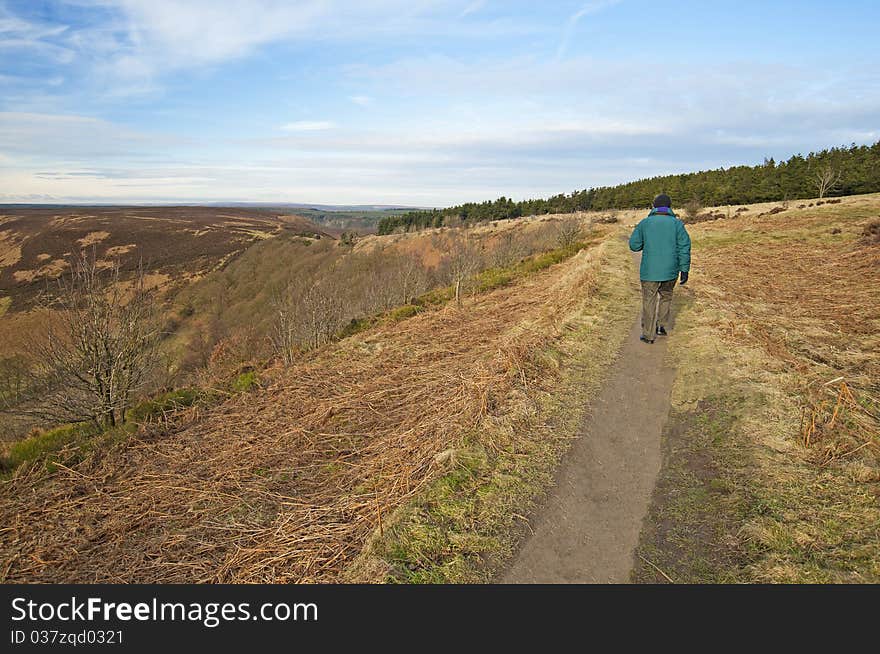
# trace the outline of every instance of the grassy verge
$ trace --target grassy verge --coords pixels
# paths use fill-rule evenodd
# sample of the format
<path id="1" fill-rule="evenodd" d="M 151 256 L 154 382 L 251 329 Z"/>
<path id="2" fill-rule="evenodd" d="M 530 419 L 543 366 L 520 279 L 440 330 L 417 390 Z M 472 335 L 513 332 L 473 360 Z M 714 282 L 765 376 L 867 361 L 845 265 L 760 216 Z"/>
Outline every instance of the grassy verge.
<path id="1" fill-rule="evenodd" d="M 596 290 L 564 328 L 561 337 L 541 351 L 531 353 L 532 379 L 515 404 L 501 414 L 485 421 L 455 448 L 438 456 L 438 460 L 447 470 L 416 498 L 397 511 L 389 522 L 373 535 L 360 558 L 349 568 L 347 578 L 354 581 L 385 581 L 396 583 L 463 583 L 488 581 L 513 553 L 533 503 L 550 484 L 558 461 L 576 434 L 586 409 L 584 398 L 593 394 L 627 331 L 633 315 L 635 298 L 629 268 L 631 264 L 624 242 L 613 237 L 609 241 Z M 557 255 L 549 253 L 534 265 L 548 267 Z"/>
<path id="2" fill-rule="evenodd" d="M 632 580 L 649 583 L 755 583 L 880 582 L 880 510 L 877 500 L 877 485 L 859 468 L 817 467 L 796 443 L 800 417 L 798 396 L 785 391 L 787 373 L 758 349 L 722 343 L 713 334 L 699 308 L 685 308 L 680 316 L 675 357 L 678 369 L 671 420 L 664 434 L 664 463 L 642 534 Z"/>
<path id="3" fill-rule="evenodd" d="M 663 441 L 663 465 L 639 544 L 633 581 L 640 583 L 733 583 L 748 580 L 744 570 L 750 559 L 750 553 L 737 538 L 737 530 L 750 514 L 762 511 L 753 491 L 753 486 L 741 459 L 741 437 L 732 429 L 743 398 L 732 395 L 719 395 L 702 400 L 693 411 L 672 411 Z"/>

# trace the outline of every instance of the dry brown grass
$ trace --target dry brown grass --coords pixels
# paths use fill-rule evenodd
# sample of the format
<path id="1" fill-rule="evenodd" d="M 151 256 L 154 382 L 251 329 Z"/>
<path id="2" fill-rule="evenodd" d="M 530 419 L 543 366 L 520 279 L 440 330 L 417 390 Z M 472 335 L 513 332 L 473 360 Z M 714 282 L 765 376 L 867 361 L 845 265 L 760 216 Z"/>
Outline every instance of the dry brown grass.
<path id="1" fill-rule="evenodd" d="M 76 241 L 79 246 L 83 248 L 100 243 L 110 237 L 110 232 L 104 231 L 92 231 Z"/>
<path id="2" fill-rule="evenodd" d="M 880 251 L 859 238 L 866 225 L 877 213 L 880 196 L 847 198 L 840 204 L 763 215 L 750 213 L 735 220 L 701 224 L 690 229 L 695 247 L 688 303 L 679 316 L 677 338 L 669 342 L 680 370 L 673 393 L 674 409 L 694 421 L 697 436 L 714 421 L 707 405 L 722 417 L 715 421 L 724 426 L 701 441 L 708 451 L 693 453 L 696 457 L 714 456 L 722 463 L 720 505 L 732 510 L 716 517 L 728 526 L 729 551 L 738 563 L 729 570 L 720 562 L 722 577 L 743 581 L 802 583 L 875 583 L 880 577 L 880 403 Z M 696 515 L 700 506 L 686 509 Z"/>
<path id="3" fill-rule="evenodd" d="M 72 469 L 65 468 L 46 478 L 36 467 L 4 484 L 0 506 L 3 581 L 248 582 L 335 581 L 371 535 L 395 509 L 418 492 L 443 468 L 437 455 L 451 449 L 489 414 L 503 412 L 510 397 L 529 384 L 536 367 L 532 355 L 561 334 L 566 320 L 593 287 L 601 245 L 522 282 L 469 300 L 461 312 L 449 307 L 384 326 L 318 352 L 286 371 L 277 371 L 267 390 L 234 399 L 211 411 L 194 410 L 177 425 L 143 431 L 135 442 L 90 457 Z"/>
<path id="4" fill-rule="evenodd" d="M 45 278 L 50 279 L 56 278 L 64 272 L 69 266 L 68 262 L 63 259 L 55 259 L 36 269 L 24 270 L 18 270 L 13 273 L 13 279 L 17 282 L 32 282 L 36 280 Z"/>
<path id="5" fill-rule="evenodd" d="M 706 289 L 714 302 L 735 316 L 725 329 L 729 334 L 759 342 L 767 352 L 799 374 L 804 405 L 801 437 L 822 464 L 860 452 L 880 468 L 880 286 L 880 250 L 852 239 L 829 242 L 823 239 L 795 239 L 770 242 L 738 243 L 735 247 L 711 248 L 700 254 L 700 274 L 710 276 L 713 286 Z M 784 229 L 778 222 L 774 229 Z M 790 226 L 802 228 L 801 222 Z"/>
<path id="6" fill-rule="evenodd" d="M 11 237 L 5 233 L 0 232 L 0 267 L 12 266 L 19 262 L 22 255 L 20 242 L 19 244 Z"/>
<path id="7" fill-rule="evenodd" d="M 104 256 L 112 260 L 130 252 L 138 246 L 132 242 L 131 244 L 127 244 L 108 248 L 104 253 Z"/>
<path id="8" fill-rule="evenodd" d="M 863 231 L 861 237 L 862 242 L 867 245 L 880 245 L 880 219 L 875 219 L 866 225 Z"/>

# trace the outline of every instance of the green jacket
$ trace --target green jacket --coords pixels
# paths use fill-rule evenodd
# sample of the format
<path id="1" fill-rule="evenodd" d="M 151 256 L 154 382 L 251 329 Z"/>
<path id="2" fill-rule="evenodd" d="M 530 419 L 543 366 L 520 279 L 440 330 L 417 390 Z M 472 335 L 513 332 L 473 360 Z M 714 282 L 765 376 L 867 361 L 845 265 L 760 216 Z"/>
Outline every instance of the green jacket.
<path id="1" fill-rule="evenodd" d="M 689 272 L 691 240 L 683 224 L 670 209 L 668 214 L 654 210 L 636 226 L 629 240 L 629 246 L 632 251 L 643 251 L 639 277 L 645 281 L 668 281 L 678 277 L 679 272 Z"/>

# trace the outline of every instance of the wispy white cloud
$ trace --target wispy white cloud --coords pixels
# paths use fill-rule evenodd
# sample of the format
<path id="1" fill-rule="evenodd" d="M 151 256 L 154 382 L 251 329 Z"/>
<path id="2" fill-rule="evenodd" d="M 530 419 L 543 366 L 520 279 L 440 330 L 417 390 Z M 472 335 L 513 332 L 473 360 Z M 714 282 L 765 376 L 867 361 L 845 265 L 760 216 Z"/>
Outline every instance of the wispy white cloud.
<path id="1" fill-rule="evenodd" d="M 468 5 L 461 11 L 460 17 L 465 17 L 471 14 L 473 14 L 479 11 L 485 7 L 487 3 L 486 0 L 475 0 Z"/>
<path id="2" fill-rule="evenodd" d="M 140 132 L 109 121 L 87 116 L 16 112 L 0 112 L 0 151 L 16 155 L 22 163 L 27 160 L 80 160 L 89 158 L 122 157 L 135 160 L 140 156 L 147 155 L 159 148 L 188 143 L 187 139 Z"/>
<path id="3" fill-rule="evenodd" d="M 69 8 L 74 7 L 77 20 L 70 24 L 22 18 L 7 10 L 0 0 L 0 56 L 26 54 L 31 61 L 76 69 L 64 76 L 93 98 L 118 102 L 140 97 L 158 96 L 167 86 L 170 75 L 219 67 L 229 62 L 258 56 L 271 46 L 337 42 L 347 47 L 380 39 L 470 39 L 482 41 L 500 36 L 519 37 L 535 32 L 535 25 L 502 17 L 481 17 L 466 21 L 459 20 L 464 0 L 364 0 L 354 3 L 347 0 L 162 0 L 53 0 Z M 463 9 L 472 18 L 485 3 L 473 2 Z"/>
<path id="4" fill-rule="evenodd" d="M 561 59 L 566 53 L 573 35 L 578 23 L 583 17 L 600 12 L 605 9 L 620 3 L 621 0 L 593 0 L 585 4 L 576 12 L 569 17 L 565 24 L 556 55 L 557 59 Z"/>
<path id="5" fill-rule="evenodd" d="M 45 57 L 61 64 L 69 64 L 74 58 L 75 54 L 72 50 L 59 43 L 57 37 L 65 34 L 70 28 L 66 25 L 52 25 L 23 19 L 9 13 L 4 7 L 0 6 L 0 51 L 25 51 L 38 52 Z"/>
<path id="6" fill-rule="evenodd" d="M 350 101 L 357 105 L 365 107 L 371 105 L 373 102 L 373 98 L 365 95 L 355 95 L 349 97 Z"/>
<path id="7" fill-rule="evenodd" d="M 521 26 L 494 20 L 490 25 L 457 25 L 453 19 L 461 7 L 460 0 L 364 0 L 354 3 L 343 0 L 204 0 L 73 0 L 87 6 L 96 6 L 112 12 L 113 18 L 92 26 L 71 30 L 63 42 L 86 58 L 94 58 L 103 74 L 114 74 L 117 79 L 154 78 L 166 72 L 214 65 L 252 55 L 265 45 L 276 43 L 337 40 L 348 42 L 379 36 L 455 33 L 480 38 L 507 30 L 519 31 Z M 10 27 L 36 36 L 42 33 L 35 27 L 10 18 Z M 476 1 L 465 7 L 463 16 L 477 12 L 486 2 Z M 42 30 L 56 36 L 68 30 L 68 26 L 53 26 Z M 93 57 L 89 49 L 111 51 L 113 56 Z"/>
<path id="8" fill-rule="evenodd" d="M 36 40 L 61 34 L 69 29 L 67 25 L 48 25 L 22 19 L 19 17 L 11 15 L 0 6 L 0 43 L 9 40 Z"/>
<path id="9" fill-rule="evenodd" d="M 307 132 L 329 130 L 335 128 L 336 124 L 331 121 L 307 121 L 296 121 L 285 124 L 280 128 L 283 130 L 293 132 Z"/>

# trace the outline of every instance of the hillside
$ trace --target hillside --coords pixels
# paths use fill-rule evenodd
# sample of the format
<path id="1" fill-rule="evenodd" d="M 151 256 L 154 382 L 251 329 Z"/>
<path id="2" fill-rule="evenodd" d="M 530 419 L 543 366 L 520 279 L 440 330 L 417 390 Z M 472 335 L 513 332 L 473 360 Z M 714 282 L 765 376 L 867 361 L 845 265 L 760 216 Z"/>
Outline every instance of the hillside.
<path id="1" fill-rule="evenodd" d="M 46 308 L 58 296 L 58 276 L 69 277 L 71 264 L 82 253 L 107 275 L 114 266 L 119 266 L 119 288 L 124 290 L 142 270 L 144 286 L 157 296 L 154 329 L 161 330 L 165 342 L 165 367 L 152 372 L 149 392 L 168 384 L 179 385 L 187 382 L 180 373 L 192 361 L 203 361 L 223 333 L 203 334 L 199 342 L 178 331 L 184 320 L 175 314 L 175 297 L 205 279 L 211 279 L 256 245 L 276 240 L 301 243 L 335 243 L 336 230 L 321 227 L 299 216 L 272 213 L 262 209 L 189 207 L 17 207 L 8 205 L 0 209 L 0 391 L 0 397 L 17 384 L 23 366 L 34 365 L 29 351 L 57 312 L 57 307 Z M 0 441 L 19 440 L 34 426 L 53 426 L 35 418 L 4 412 L 6 402 L 0 402 Z M 201 342 L 208 351 L 204 356 L 196 346 Z M 196 330 L 205 325 L 201 323 L 191 327 Z"/>
<path id="2" fill-rule="evenodd" d="M 68 269 L 70 257 L 81 249 L 93 250 L 97 258 L 110 264 L 117 261 L 125 271 L 132 271 L 142 263 L 150 276 L 151 283 L 158 286 L 181 285 L 222 265 L 256 241 L 287 233 L 330 236 L 330 232 L 299 216 L 274 214 L 254 209 L 197 207 L 16 207 L 8 205 L 0 210 L 0 298 L 6 298 L 7 311 L 18 312 L 30 308 L 36 296 L 47 287 L 46 282 Z"/>
<path id="3" fill-rule="evenodd" d="M 376 233 L 380 221 L 384 218 L 400 215 L 412 209 L 402 208 L 356 208 L 334 207 L 330 208 L 312 207 L 302 207 L 295 210 L 297 214 L 322 226 L 343 231 L 352 231 L 364 233 Z"/>
<path id="4" fill-rule="evenodd" d="M 624 241 L 643 212 L 579 213 L 590 235 L 573 250 L 514 257 L 514 264 L 476 272 L 460 309 L 445 286 L 433 286 L 416 304 L 398 304 L 342 335 L 297 353 L 289 365 L 253 362 L 248 383 L 164 415 L 102 445 L 72 442 L 60 453 L 25 464 L 4 481 L 0 503 L 2 567 L 5 581 L 224 582 L 462 582 L 489 581 L 515 556 L 562 458 L 575 438 L 590 439 L 583 425 L 621 347 L 638 315 L 636 268 Z M 663 461 L 634 562 L 633 581 L 801 581 L 876 582 L 880 577 L 880 384 L 880 195 L 864 195 L 833 201 L 750 205 L 740 212 L 711 207 L 690 230 L 694 246 L 691 283 L 676 291 L 675 323 L 668 341 L 674 372 L 669 419 L 662 433 Z M 257 315 L 271 285 L 263 277 L 299 260 L 306 250 L 344 275 L 335 292 L 362 296 L 365 288 L 385 288 L 373 275 L 400 253 L 416 253 L 423 264 L 444 262 L 443 239 L 467 234 L 489 252 L 501 252 L 506 234 L 537 235 L 566 223 L 559 216 L 364 238 L 349 248 L 275 239 L 258 242 L 226 268 L 191 286 L 193 311 L 225 289 L 236 314 Z M 353 270 L 372 270 L 361 288 Z"/>
<path id="5" fill-rule="evenodd" d="M 164 426 L 147 426 L 135 439 L 44 478 L 37 467 L 7 483 L 3 501 L 5 579 L 152 581 L 337 581 L 371 535 L 397 509 L 459 460 L 454 451 L 486 424 L 511 425 L 530 419 L 529 397 L 555 376 L 541 356 L 552 343 L 561 343 L 592 293 L 605 248 L 600 242 L 562 264 L 540 271 L 518 283 L 475 296 L 461 309 L 446 305 L 401 321 L 389 322 L 314 352 L 288 368 L 266 370 L 261 389 L 235 397 L 217 407 L 195 410 Z M 66 517 L 35 530 L 34 517 L 48 513 Z M 29 486 L 36 495 L 16 491 Z"/>

